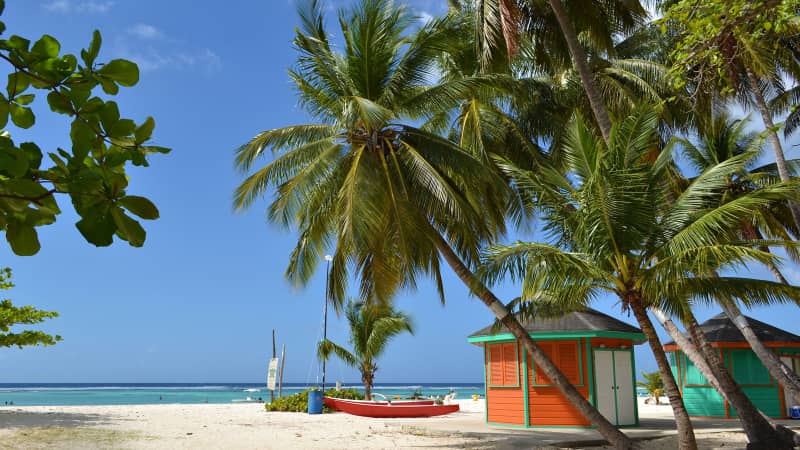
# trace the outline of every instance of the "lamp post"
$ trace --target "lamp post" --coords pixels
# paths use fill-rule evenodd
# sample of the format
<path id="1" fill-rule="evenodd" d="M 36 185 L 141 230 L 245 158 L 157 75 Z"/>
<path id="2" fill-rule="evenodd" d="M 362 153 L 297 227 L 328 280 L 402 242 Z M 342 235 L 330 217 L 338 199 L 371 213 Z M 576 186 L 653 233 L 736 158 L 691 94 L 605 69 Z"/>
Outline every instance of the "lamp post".
<path id="1" fill-rule="evenodd" d="M 329 277 L 330 263 L 332 260 L 332 255 L 325 255 L 325 259 L 327 263 L 326 269 L 325 292 L 324 316 L 323 323 L 323 342 L 327 340 L 327 317 L 329 298 Z M 326 361 L 327 360 L 323 359 L 322 364 L 322 388 L 323 394 L 325 390 L 326 370 Z"/>

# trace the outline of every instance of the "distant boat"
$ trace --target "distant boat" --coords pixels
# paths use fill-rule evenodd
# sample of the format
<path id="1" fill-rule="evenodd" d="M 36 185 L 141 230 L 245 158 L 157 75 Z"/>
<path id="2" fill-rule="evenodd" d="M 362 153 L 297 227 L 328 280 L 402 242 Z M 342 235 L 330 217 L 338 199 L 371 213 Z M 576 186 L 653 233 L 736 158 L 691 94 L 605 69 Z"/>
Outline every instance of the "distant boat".
<path id="1" fill-rule="evenodd" d="M 412 402 L 433 402 L 428 400 L 416 401 L 379 402 L 363 401 L 356 401 L 326 397 L 323 400 L 324 404 L 334 409 L 350 414 L 364 417 L 381 418 L 414 418 L 439 416 L 456 412 L 460 409 L 458 404 L 446 405 L 437 405 L 429 403 L 421 404 L 415 404 Z"/>
<path id="2" fill-rule="evenodd" d="M 243 392 L 258 392 L 262 391 L 260 389 L 252 388 L 247 388 L 249 389 L 244 389 Z"/>

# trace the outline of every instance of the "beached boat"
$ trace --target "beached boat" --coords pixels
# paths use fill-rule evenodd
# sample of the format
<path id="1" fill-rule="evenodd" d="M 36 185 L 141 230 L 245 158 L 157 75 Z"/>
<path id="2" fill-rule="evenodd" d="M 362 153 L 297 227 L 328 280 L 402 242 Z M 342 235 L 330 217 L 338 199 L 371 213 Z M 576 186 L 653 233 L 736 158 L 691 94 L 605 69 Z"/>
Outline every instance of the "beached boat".
<path id="1" fill-rule="evenodd" d="M 448 414 L 459 411 L 459 404 L 445 405 L 436 405 L 430 400 L 419 400 L 384 402 L 363 401 L 340 399 L 328 397 L 324 397 L 323 401 L 326 406 L 349 414 L 366 417 L 381 418 L 407 418 L 430 417 Z"/>
<path id="2" fill-rule="evenodd" d="M 323 404 L 328 407 L 335 410 L 341 410 L 338 406 L 340 402 L 357 403 L 377 405 L 388 405 L 388 404 L 412 406 L 417 405 L 432 405 L 436 402 L 432 399 L 406 400 L 379 401 L 371 400 L 360 400 L 342 399 L 331 397 L 323 397 Z"/>

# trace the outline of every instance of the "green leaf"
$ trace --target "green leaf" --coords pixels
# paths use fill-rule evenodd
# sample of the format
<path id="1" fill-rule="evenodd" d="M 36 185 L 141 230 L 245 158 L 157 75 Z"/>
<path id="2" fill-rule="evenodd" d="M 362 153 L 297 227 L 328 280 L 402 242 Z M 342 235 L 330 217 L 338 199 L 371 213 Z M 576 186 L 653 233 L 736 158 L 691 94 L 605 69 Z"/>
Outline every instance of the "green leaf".
<path id="1" fill-rule="evenodd" d="M 110 215 L 88 215 L 75 224 L 76 226 L 87 241 L 97 246 L 110 246 L 113 242 L 113 236 L 117 228 L 114 221 Z"/>
<path id="2" fill-rule="evenodd" d="M 47 100 L 51 110 L 54 112 L 62 114 L 71 114 L 72 110 L 72 106 L 70 100 L 66 96 L 59 92 L 51 91 L 47 96 Z"/>
<path id="3" fill-rule="evenodd" d="M 88 48 L 85 52 L 82 52 L 82 57 L 87 67 L 91 67 L 98 56 L 102 41 L 101 33 L 97 30 L 94 30 L 90 44 Z"/>
<path id="4" fill-rule="evenodd" d="M 21 93 L 27 89 L 30 84 L 30 78 L 26 75 L 17 71 L 16 73 L 10 73 L 8 76 L 7 91 L 9 98 L 11 98 Z"/>
<path id="5" fill-rule="evenodd" d="M 22 51 L 27 52 L 29 47 L 30 41 L 26 39 L 16 35 L 12 35 L 5 43 L 8 48 L 14 49 Z"/>
<path id="6" fill-rule="evenodd" d="M 139 81 L 139 70 L 137 65 L 130 61 L 122 59 L 116 59 L 111 61 L 98 70 L 98 74 L 105 76 L 123 86 L 133 86 Z"/>
<path id="7" fill-rule="evenodd" d="M 108 132 L 116 123 L 120 117 L 119 110 L 117 105 L 114 101 L 110 101 L 105 103 L 105 104 L 100 112 L 100 119 L 104 129 Z"/>
<path id="8" fill-rule="evenodd" d="M 100 83 L 102 88 L 105 93 L 111 95 L 115 95 L 119 92 L 119 88 L 117 84 L 113 81 L 108 79 L 102 78 L 97 79 Z"/>
<path id="9" fill-rule="evenodd" d="M 127 137 L 134 133 L 136 125 L 132 120 L 128 119 L 121 119 L 114 124 L 107 132 L 110 138 L 122 139 Z"/>
<path id="10" fill-rule="evenodd" d="M 74 155 L 81 159 L 87 155 L 90 149 L 94 146 L 97 135 L 92 129 L 78 118 L 72 121 L 70 135 L 72 142 L 72 150 Z"/>
<path id="11" fill-rule="evenodd" d="M 34 143 L 30 142 L 26 142 L 21 144 L 20 145 L 20 150 L 27 156 L 30 167 L 34 169 L 39 169 L 43 156 L 41 149 Z"/>
<path id="12" fill-rule="evenodd" d="M 31 109 L 26 107 L 21 106 L 11 103 L 9 105 L 11 117 L 14 124 L 19 127 L 25 129 L 29 128 L 34 125 L 35 121 L 34 115 Z"/>
<path id="13" fill-rule="evenodd" d="M 148 117 L 140 126 L 136 128 L 135 133 L 135 143 L 140 144 L 148 140 L 152 135 L 155 126 L 155 122 L 152 117 Z"/>
<path id="14" fill-rule="evenodd" d="M 0 99 L 0 129 L 4 129 L 8 123 L 9 107 L 9 103 L 4 99 Z"/>
<path id="15" fill-rule="evenodd" d="M 34 94 L 28 94 L 24 95 L 20 95 L 15 97 L 14 99 L 15 103 L 19 104 L 20 105 L 26 105 L 30 104 L 34 100 L 35 96 Z"/>
<path id="16" fill-rule="evenodd" d="M 118 233 L 121 237 L 129 242 L 131 246 L 138 247 L 143 246 L 146 236 L 146 232 L 139 223 L 139 222 L 127 216 L 121 208 L 116 207 L 111 210 L 111 214 L 118 229 Z"/>
<path id="17" fill-rule="evenodd" d="M 50 58 L 54 58 L 58 56 L 60 52 L 60 43 L 56 39 L 51 36 L 47 35 L 43 35 L 34 45 L 31 50 L 32 53 L 45 57 Z"/>
<path id="18" fill-rule="evenodd" d="M 15 254 L 22 256 L 31 256 L 39 252 L 40 247 L 40 243 L 38 239 L 38 235 L 34 227 L 14 221 L 8 223 L 6 231 L 6 238 Z"/>
<path id="19" fill-rule="evenodd" d="M 159 212 L 156 206 L 147 198 L 138 196 L 126 196 L 119 200 L 119 204 L 129 211 L 142 219 L 153 220 L 159 218 Z"/>

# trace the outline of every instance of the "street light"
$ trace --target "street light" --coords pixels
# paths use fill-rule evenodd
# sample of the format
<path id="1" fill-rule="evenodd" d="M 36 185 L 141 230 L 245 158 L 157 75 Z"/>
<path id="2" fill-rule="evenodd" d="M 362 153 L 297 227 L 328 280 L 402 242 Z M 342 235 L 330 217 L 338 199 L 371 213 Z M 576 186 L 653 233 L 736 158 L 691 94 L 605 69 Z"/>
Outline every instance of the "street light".
<path id="1" fill-rule="evenodd" d="M 330 263 L 333 259 L 331 255 L 325 255 L 324 259 L 326 260 L 327 264 L 326 269 L 325 292 L 324 316 L 323 329 L 323 342 L 327 341 L 327 317 L 329 297 L 329 277 Z M 325 389 L 326 369 L 326 361 L 327 360 L 323 359 L 322 364 L 322 388 L 323 394 Z"/>

